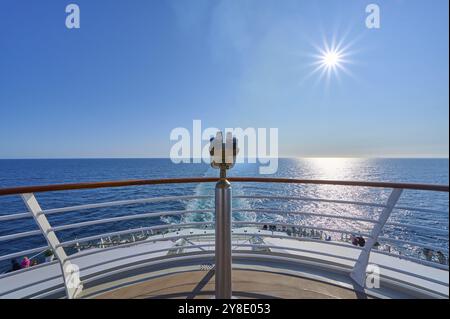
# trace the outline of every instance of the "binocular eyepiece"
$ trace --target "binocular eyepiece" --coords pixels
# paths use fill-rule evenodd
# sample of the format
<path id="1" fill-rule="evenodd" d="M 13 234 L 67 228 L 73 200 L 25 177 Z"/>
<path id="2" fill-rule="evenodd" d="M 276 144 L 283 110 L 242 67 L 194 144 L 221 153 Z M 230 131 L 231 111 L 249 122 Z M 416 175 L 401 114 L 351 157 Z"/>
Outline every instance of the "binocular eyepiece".
<path id="1" fill-rule="evenodd" d="M 228 132 L 224 143 L 223 139 L 222 132 L 218 131 L 215 137 L 210 138 L 210 148 L 209 148 L 211 159 L 211 166 L 214 168 L 221 169 L 221 176 L 224 171 L 233 167 L 234 166 L 239 149 L 237 146 L 237 138 L 233 137 L 231 132 Z"/>

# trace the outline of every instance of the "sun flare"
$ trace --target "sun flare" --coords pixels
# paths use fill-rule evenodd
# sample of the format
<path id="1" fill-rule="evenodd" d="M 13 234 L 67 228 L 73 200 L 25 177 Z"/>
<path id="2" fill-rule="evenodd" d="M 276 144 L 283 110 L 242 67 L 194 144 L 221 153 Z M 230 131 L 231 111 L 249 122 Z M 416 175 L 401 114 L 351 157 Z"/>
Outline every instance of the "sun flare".
<path id="1" fill-rule="evenodd" d="M 315 67 L 314 68 L 310 75 L 317 73 L 319 74 L 319 80 L 325 77 L 328 82 L 333 77 L 339 79 L 339 75 L 343 72 L 351 76 L 351 72 L 347 68 L 348 64 L 351 64 L 350 55 L 353 53 L 349 51 L 350 44 L 343 46 L 343 41 L 338 42 L 333 39 L 330 44 L 325 39 L 322 47 L 316 46 L 314 47 L 317 49 L 317 53 L 313 55 L 315 61 L 311 64 Z"/>
<path id="2" fill-rule="evenodd" d="M 333 68 L 337 66 L 338 66 L 341 61 L 341 56 L 338 52 L 332 51 L 328 51 L 330 52 L 325 52 L 322 57 L 322 64 L 328 68 Z"/>

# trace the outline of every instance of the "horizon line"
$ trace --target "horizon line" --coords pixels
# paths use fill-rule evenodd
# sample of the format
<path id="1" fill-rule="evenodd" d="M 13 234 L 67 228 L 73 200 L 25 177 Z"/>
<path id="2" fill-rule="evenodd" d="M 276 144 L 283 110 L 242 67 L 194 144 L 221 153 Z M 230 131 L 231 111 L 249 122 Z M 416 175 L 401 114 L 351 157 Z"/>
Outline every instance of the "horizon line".
<path id="1" fill-rule="evenodd" d="M 328 159 L 393 159 L 449 159 L 449 156 L 431 155 L 427 155 L 425 156 L 280 156 L 276 158 L 281 159 Z M 0 158 L 0 160 L 79 160 L 102 159 L 166 159 L 171 160 L 170 157 L 13 157 L 9 158 Z M 201 159 L 203 158 L 192 157 L 188 158 L 184 158 L 190 160 L 197 159 Z M 277 157 L 261 157 L 264 159 L 274 159 Z M 244 157 L 244 159 L 257 159 L 259 158 L 248 157 Z"/>

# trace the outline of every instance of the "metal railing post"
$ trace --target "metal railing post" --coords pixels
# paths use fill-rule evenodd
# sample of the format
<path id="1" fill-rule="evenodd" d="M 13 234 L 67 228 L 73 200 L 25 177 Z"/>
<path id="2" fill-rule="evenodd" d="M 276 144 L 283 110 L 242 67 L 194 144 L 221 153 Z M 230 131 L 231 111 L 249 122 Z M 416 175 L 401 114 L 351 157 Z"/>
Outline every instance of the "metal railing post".
<path id="1" fill-rule="evenodd" d="M 63 277 L 67 298 L 72 299 L 76 297 L 81 292 L 83 287 L 79 279 L 79 271 L 78 267 L 67 260 L 67 256 L 56 235 L 48 221 L 33 193 L 27 193 L 25 194 L 21 194 L 22 199 L 29 210 L 47 242 L 49 246 L 58 260 L 60 265 Z"/>
<path id="2" fill-rule="evenodd" d="M 232 279 L 231 275 L 232 271 L 232 260 L 231 237 L 231 185 L 225 178 L 221 178 L 216 184 L 215 193 L 215 271 L 215 295 L 216 299 L 231 299 L 232 295 Z"/>
<path id="3" fill-rule="evenodd" d="M 350 277 L 361 287 L 365 287 L 366 273 L 371 251 L 373 247 L 377 241 L 380 234 L 391 213 L 395 206 L 404 189 L 394 188 L 391 193 L 387 201 L 386 206 L 381 213 L 377 222 L 373 227 L 370 236 L 367 241 L 359 256 L 351 273 L 350 272 Z"/>

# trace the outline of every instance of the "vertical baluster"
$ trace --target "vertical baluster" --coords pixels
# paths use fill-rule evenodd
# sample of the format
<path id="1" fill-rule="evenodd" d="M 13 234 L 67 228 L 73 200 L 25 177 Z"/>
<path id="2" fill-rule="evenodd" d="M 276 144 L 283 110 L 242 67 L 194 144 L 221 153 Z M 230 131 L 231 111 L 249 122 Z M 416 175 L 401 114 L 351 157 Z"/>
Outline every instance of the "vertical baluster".
<path id="1" fill-rule="evenodd" d="M 353 280 L 360 286 L 363 287 L 365 286 L 366 273 L 371 251 L 374 245 L 378 240 L 378 238 L 383 228 L 402 193 L 404 189 L 399 189 L 395 188 L 392 191 L 387 201 L 386 206 L 381 213 L 377 222 L 373 227 L 371 233 L 371 237 L 367 240 L 365 245 L 360 254 L 350 275 Z"/>
<path id="2" fill-rule="evenodd" d="M 78 277 L 78 267 L 67 260 L 67 256 L 56 235 L 48 221 L 39 204 L 33 193 L 28 193 L 24 194 L 20 194 L 25 204 L 32 215 L 48 244 L 59 261 L 62 273 L 67 296 L 70 300 L 76 297 L 81 291 L 83 287 Z"/>

